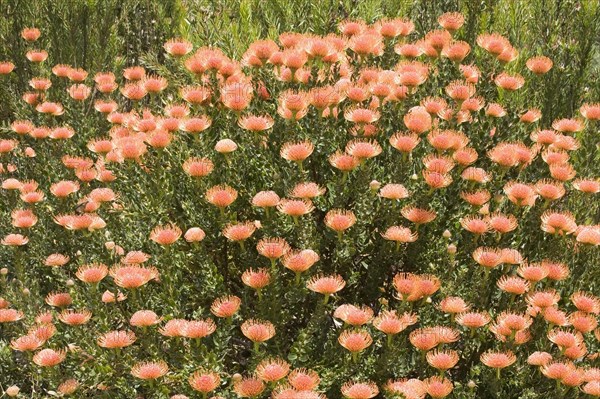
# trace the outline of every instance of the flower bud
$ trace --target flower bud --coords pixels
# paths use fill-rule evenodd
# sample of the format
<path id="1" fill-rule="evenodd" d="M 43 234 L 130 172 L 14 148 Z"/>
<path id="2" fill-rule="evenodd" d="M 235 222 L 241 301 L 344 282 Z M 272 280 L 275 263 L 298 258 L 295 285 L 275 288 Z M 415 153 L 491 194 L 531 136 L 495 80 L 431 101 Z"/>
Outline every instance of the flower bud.
<path id="1" fill-rule="evenodd" d="M 452 235 L 450 231 L 446 229 L 443 233 L 444 234 L 442 234 L 444 238 L 448 239 L 452 237 Z"/>
<path id="2" fill-rule="evenodd" d="M 24 288 L 22 291 L 22 294 L 25 296 L 29 296 L 31 293 L 29 289 L 28 288 Z"/>
<path id="3" fill-rule="evenodd" d="M 457 251 L 457 249 L 456 245 L 452 244 L 450 244 L 449 246 L 448 244 L 447 250 L 448 254 L 455 255 Z"/>
<path id="4" fill-rule="evenodd" d="M 0 269 L 0 275 L 7 275 L 8 273 L 8 268 L 4 268 Z"/>
<path id="5" fill-rule="evenodd" d="M 71 287 L 75 285 L 75 283 L 72 279 L 68 279 L 66 282 L 66 285 L 69 287 Z"/>
<path id="6" fill-rule="evenodd" d="M 243 378 L 241 374 L 237 373 L 236 373 L 232 376 L 232 380 L 234 383 L 242 380 Z"/>
<path id="7" fill-rule="evenodd" d="M 20 389 L 18 386 L 14 385 L 9 387 L 5 391 L 7 395 L 11 397 L 14 397 L 18 395 L 20 391 Z"/>
<path id="8" fill-rule="evenodd" d="M 472 380 L 469 380 L 467 384 L 468 388 L 470 389 L 474 389 L 476 387 L 476 383 Z"/>
<path id="9" fill-rule="evenodd" d="M 381 187 L 381 183 L 379 181 L 375 180 L 374 180 L 370 182 L 369 187 L 371 190 L 376 191 Z"/>
<path id="10" fill-rule="evenodd" d="M 410 178 L 412 179 L 410 180 L 415 180 L 415 181 L 419 179 L 419 176 L 416 174 L 412 174 Z"/>
<path id="11" fill-rule="evenodd" d="M 486 203 L 486 204 L 481 207 L 478 212 L 482 215 L 488 215 L 490 213 L 489 208 L 489 204 Z"/>

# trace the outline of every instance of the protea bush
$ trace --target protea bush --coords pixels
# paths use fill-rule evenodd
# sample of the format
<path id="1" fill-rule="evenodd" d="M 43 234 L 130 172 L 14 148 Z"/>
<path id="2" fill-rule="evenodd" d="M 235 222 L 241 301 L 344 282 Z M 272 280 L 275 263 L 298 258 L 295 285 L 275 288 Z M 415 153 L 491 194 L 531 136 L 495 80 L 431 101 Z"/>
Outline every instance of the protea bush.
<path id="1" fill-rule="evenodd" d="M 600 397 L 598 268 L 600 236 L 598 129 L 600 98 L 580 103 L 576 112 L 545 123 L 540 107 L 547 99 L 539 95 L 549 72 L 559 77 L 563 66 L 533 49 L 515 47 L 505 35 L 482 31 L 474 42 L 465 41 L 462 13 L 439 15 L 439 28 L 419 32 L 408 18 L 340 21 L 337 30 L 324 36 L 287 32 L 272 40 L 255 40 L 238 60 L 216 47 L 204 47 L 180 37 L 167 40 L 158 64 L 94 71 L 52 62 L 52 52 L 44 49 L 46 26 L 31 27 L 20 32 L 28 51 L 0 62 L 1 84 L 21 91 L 22 101 L 3 129 L 0 142 L 1 210 L 0 384 L 6 396 L 101 398 L 253 398 L 294 399 L 341 398 L 539 398 Z M 11 78 L 16 72 L 28 77 L 28 89 Z M 25 70 L 13 70 L 15 59 L 24 57 Z"/>

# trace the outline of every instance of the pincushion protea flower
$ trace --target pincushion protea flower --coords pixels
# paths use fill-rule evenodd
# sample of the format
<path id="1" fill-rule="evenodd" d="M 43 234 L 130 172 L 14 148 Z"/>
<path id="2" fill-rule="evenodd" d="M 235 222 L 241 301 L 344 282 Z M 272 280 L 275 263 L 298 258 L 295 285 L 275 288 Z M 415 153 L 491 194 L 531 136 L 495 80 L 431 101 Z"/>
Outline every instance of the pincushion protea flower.
<path id="1" fill-rule="evenodd" d="M 149 310 L 139 310 L 134 313 L 131 317 L 129 321 L 130 325 L 137 327 L 147 327 L 152 326 L 158 324 L 161 320 L 153 311 Z"/>
<path id="2" fill-rule="evenodd" d="M 85 324 L 91 319 L 92 314 L 89 310 L 85 310 L 78 311 L 71 309 L 67 310 L 64 310 L 59 314 L 58 319 L 62 322 L 68 325 L 72 326 L 76 326 Z"/>
<path id="3" fill-rule="evenodd" d="M 219 185 L 208 189 L 205 195 L 208 202 L 218 207 L 223 214 L 223 210 L 234 202 L 237 198 L 238 194 L 236 190 L 226 185 Z"/>
<path id="4" fill-rule="evenodd" d="M 182 330 L 182 336 L 188 338 L 196 339 L 200 339 L 210 335 L 216 331 L 216 325 L 212 319 L 208 318 L 204 320 L 196 320 L 188 321 L 184 326 Z"/>
<path id="5" fill-rule="evenodd" d="M 266 358 L 258 364 L 255 371 L 257 376 L 262 380 L 268 383 L 278 381 L 286 377 L 290 370 L 290 366 L 285 360 L 278 358 Z"/>
<path id="6" fill-rule="evenodd" d="M 242 249 L 244 248 L 243 243 L 245 240 L 252 236 L 256 229 L 254 223 L 250 222 L 246 222 L 242 223 L 228 224 L 222 231 L 223 236 L 229 239 L 229 240 L 239 242 Z"/>
<path id="7" fill-rule="evenodd" d="M 334 209 L 327 212 L 324 222 L 330 228 L 338 233 L 338 238 L 341 240 L 343 232 L 352 226 L 353 226 L 356 221 L 356 217 L 352 211 L 346 210 Z"/>
<path id="8" fill-rule="evenodd" d="M 282 260 L 282 264 L 288 269 L 296 273 L 296 284 L 299 284 L 300 280 L 300 275 L 307 270 L 312 267 L 315 263 L 319 261 L 320 257 L 316 252 L 310 249 L 306 249 L 304 250 L 299 250 L 291 251 L 285 254 Z"/>
<path id="9" fill-rule="evenodd" d="M 370 399 L 378 395 L 379 391 L 378 387 L 374 382 L 370 381 L 362 382 L 358 382 L 348 381 L 341 386 L 341 391 L 344 396 L 349 399 Z"/>
<path id="10" fill-rule="evenodd" d="M 244 336 L 251 340 L 254 344 L 254 351 L 258 352 L 259 348 L 259 344 L 267 341 L 272 338 L 275 334 L 275 327 L 271 322 L 262 320 L 254 319 L 249 319 L 244 322 L 240 327 Z"/>
<path id="11" fill-rule="evenodd" d="M 167 363 L 161 360 L 160 361 L 156 361 L 140 362 L 135 364 L 131 369 L 131 373 L 134 377 L 145 380 L 154 380 L 159 378 L 167 374 L 169 370 Z"/>
<path id="12" fill-rule="evenodd" d="M 371 345 L 373 341 L 371 335 L 365 330 L 344 330 L 338 338 L 338 342 L 346 349 L 351 352 L 354 363 L 358 361 L 358 354 L 363 351 Z"/>
<path id="13" fill-rule="evenodd" d="M 204 177 L 208 175 L 212 172 L 214 168 L 214 164 L 210 159 L 204 158 L 188 158 L 183 165 L 183 170 L 191 177 L 199 178 Z"/>
<path id="14" fill-rule="evenodd" d="M 195 372 L 188 378 L 188 382 L 191 387 L 195 390 L 201 393 L 205 396 L 210 392 L 216 389 L 220 384 L 220 378 L 219 374 L 215 372 L 202 369 Z"/>
<path id="15" fill-rule="evenodd" d="M 427 378 L 424 382 L 425 388 L 428 394 L 434 399 L 443 398 L 449 395 L 453 390 L 453 385 L 451 381 L 447 378 L 438 376 Z"/>
<path id="16" fill-rule="evenodd" d="M 336 275 L 327 276 L 325 275 L 315 275 L 308 281 L 306 285 L 309 290 L 319 293 L 324 295 L 324 300 L 322 301 L 326 304 L 328 301 L 330 296 L 338 292 L 344 288 L 346 284 L 344 280 L 341 276 L 336 274 Z"/>
<path id="17" fill-rule="evenodd" d="M 366 306 L 359 307 L 354 305 L 345 304 L 337 307 L 333 314 L 334 317 L 342 320 L 346 323 L 353 326 L 361 326 L 365 324 L 369 323 L 373 316 L 373 310 Z"/>
<path id="18" fill-rule="evenodd" d="M 258 398 L 262 394 L 265 389 L 265 385 L 259 378 L 253 377 L 246 377 L 234 382 L 234 386 L 233 388 L 237 395 L 241 398 Z"/>
<path id="19" fill-rule="evenodd" d="M 45 342 L 45 341 L 34 335 L 25 335 L 11 341 L 10 346 L 13 350 L 22 352 L 27 351 L 34 351 L 40 348 Z"/>
<path id="20" fill-rule="evenodd" d="M 33 356 L 33 362 L 37 365 L 41 367 L 53 367 L 61 363 L 65 360 L 66 356 L 66 349 L 53 350 L 55 349 L 42 349 Z"/>
<path id="21" fill-rule="evenodd" d="M 489 350 L 480 355 L 480 359 L 482 363 L 489 367 L 496 369 L 496 376 L 498 380 L 500 376 L 501 369 L 508 367 L 516 362 L 516 357 L 513 352 L 509 350 L 503 351 L 497 351 Z"/>
<path id="22" fill-rule="evenodd" d="M 167 53 L 174 57 L 181 57 L 187 54 L 192 51 L 193 47 L 192 43 L 184 39 L 178 38 L 174 38 L 167 41 L 163 46 Z"/>
<path id="23" fill-rule="evenodd" d="M 272 267 L 275 265 L 275 261 L 283 256 L 290 251 L 291 248 L 285 239 L 277 237 L 273 238 L 263 238 L 258 242 L 256 247 L 259 254 L 269 259 Z"/>
<path id="24" fill-rule="evenodd" d="M 241 299 L 236 296 L 224 296 L 214 300 L 211 306 L 211 313 L 218 317 L 223 318 L 229 318 L 233 316 L 238 311 L 241 304 Z"/>
<path id="25" fill-rule="evenodd" d="M 109 349 L 120 349 L 132 345 L 136 340 L 135 334 L 131 331 L 111 331 L 100 336 L 97 341 L 98 346 Z"/>
<path id="26" fill-rule="evenodd" d="M 25 316 L 22 312 L 15 309 L 0 308 L 0 323 L 5 323 L 14 322 L 20 320 Z"/>

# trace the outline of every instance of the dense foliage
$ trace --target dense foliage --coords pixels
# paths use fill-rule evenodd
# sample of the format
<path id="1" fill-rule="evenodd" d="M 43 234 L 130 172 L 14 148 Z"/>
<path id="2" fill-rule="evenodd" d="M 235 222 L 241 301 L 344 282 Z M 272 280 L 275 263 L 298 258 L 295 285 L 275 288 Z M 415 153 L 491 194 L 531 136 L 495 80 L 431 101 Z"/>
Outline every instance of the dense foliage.
<path id="1" fill-rule="evenodd" d="M 9 18 L 0 22 L 0 115 L 2 119 L 0 143 L 0 387 L 7 396 L 38 397 L 61 396 L 104 398 L 399 398 L 499 398 L 600 397 L 598 268 L 600 237 L 600 189 L 598 53 L 600 6 L 595 2 L 472 2 L 336 2 L 274 2 L 263 8 L 260 1 L 184 2 L 23 2 L 7 0 L 0 8 Z"/>

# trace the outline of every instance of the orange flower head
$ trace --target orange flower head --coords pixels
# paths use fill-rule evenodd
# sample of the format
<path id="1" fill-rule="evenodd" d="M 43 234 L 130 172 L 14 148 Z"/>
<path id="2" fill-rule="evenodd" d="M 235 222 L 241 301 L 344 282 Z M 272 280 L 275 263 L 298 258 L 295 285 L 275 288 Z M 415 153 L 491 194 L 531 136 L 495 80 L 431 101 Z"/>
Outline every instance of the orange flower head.
<path id="1" fill-rule="evenodd" d="M 157 379 L 167 374 L 169 370 L 167 363 L 161 360 L 161 361 L 140 362 L 135 364 L 132 368 L 131 373 L 134 377 L 145 380 L 152 380 Z"/>

